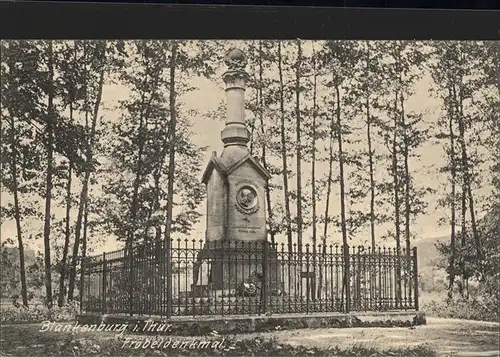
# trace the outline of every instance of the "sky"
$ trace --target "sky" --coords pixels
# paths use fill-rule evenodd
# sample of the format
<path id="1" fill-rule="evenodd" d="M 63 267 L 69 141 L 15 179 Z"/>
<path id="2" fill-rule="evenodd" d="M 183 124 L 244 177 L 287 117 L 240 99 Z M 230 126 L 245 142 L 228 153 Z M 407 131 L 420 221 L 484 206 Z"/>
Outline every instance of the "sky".
<path id="1" fill-rule="evenodd" d="M 433 165 L 438 166 L 442 165 L 444 158 L 444 153 L 441 147 L 428 143 L 420 149 L 425 160 L 413 163 L 413 166 L 417 182 L 422 185 L 436 186 L 435 175 L 428 175 L 428 169 Z M 196 142 L 209 147 L 203 160 L 207 163 L 213 149 L 220 154 L 223 147 L 220 137 L 220 132 L 224 127 L 224 123 L 201 119 L 193 122 L 194 131 L 198 133 L 213 133 L 213 135 L 196 135 Z M 428 237 L 441 236 L 447 234 L 449 230 L 447 227 L 440 227 L 437 221 L 439 217 L 446 213 L 437 208 L 437 196 L 432 196 L 428 198 L 429 200 L 429 207 L 428 214 L 424 215 L 418 219 L 414 226 L 416 234 L 421 237 Z M 428 109 L 427 120 L 439 111 L 440 103 L 436 100 L 429 98 L 430 78 L 424 78 L 415 88 L 416 94 L 407 102 L 408 110 L 416 110 L 424 107 Z M 200 91 L 204 96 L 203 100 L 199 100 L 199 93 L 192 93 L 192 102 L 200 106 L 200 112 L 203 108 L 210 109 L 215 109 L 219 102 L 224 99 L 224 92 L 217 90 L 216 85 L 208 81 L 202 80 L 200 84 Z M 326 173 L 328 169 L 327 163 L 317 162 L 317 172 L 318 176 Z M 332 214 L 339 213 L 339 203 L 334 201 L 330 205 Z M 303 164 L 304 168 L 303 173 L 306 177 L 310 173 L 307 164 Z M 204 230 L 204 221 L 200 222 L 200 230 Z M 318 211 L 322 213 L 324 205 L 319 205 Z M 382 233 L 386 230 L 382 228 L 378 231 Z"/>
<path id="2" fill-rule="evenodd" d="M 204 117 L 205 114 L 216 109 L 225 98 L 222 79 L 219 75 L 211 80 L 198 78 L 193 84 L 197 89 L 185 95 L 183 101 L 187 108 L 195 109 L 201 116 L 194 118 L 190 118 L 194 135 L 191 141 L 200 146 L 207 146 L 202 161 L 207 164 L 213 150 L 220 154 L 223 147 L 219 134 L 224 127 L 224 118 L 215 120 Z M 445 154 L 443 148 L 432 141 L 428 141 L 419 149 L 421 156 L 421 160 L 414 160 L 409 164 L 418 185 L 431 187 L 440 190 L 446 185 L 446 177 L 437 173 L 436 168 L 441 167 L 445 159 Z M 423 113 L 425 122 L 435 122 L 440 113 L 440 102 L 430 94 L 432 82 L 429 74 L 422 77 L 416 84 L 414 88 L 414 95 L 409 98 L 406 107 L 409 112 L 413 110 Z M 440 226 L 438 222 L 440 218 L 446 215 L 446 211 L 438 207 L 439 190 L 438 194 L 426 197 L 429 204 L 426 214 L 417 218 L 412 226 L 412 230 L 417 239 L 449 235 L 449 228 Z M 118 85 L 105 84 L 103 91 L 102 100 L 105 104 L 102 113 L 106 120 L 119 120 L 119 113 L 113 109 L 113 104 L 126 96 L 126 89 Z M 200 220 L 194 227 L 192 238 L 199 239 L 204 237 L 205 224 L 205 201 L 200 205 L 199 210 L 203 215 Z M 96 248 L 95 253 L 117 249 L 120 245 L 112 236 L 102 237 L 102 242 Z M 15 238 L 15 226 L 14 221 L 4 221 L 1 227 L 2 241 L 6 237 Z M 41 231 L 44 223 L 40 221 L 25 222 L 26 231 Z M 329 209 L 332 215 L 338 214 L 340 206 L 336 189 Z M 317 162 L 317 169 L 318 177 L 327 172 L 328 168 L 327 163 Z M 31 247 L 37 250 L 42 248 L 42 241 L 28 242 Z M 377 227 L 377 235 L 383 234 L 391 226 L 383 225 Z M 340 241 L 340 234 L 333 234 L 328 240 L 335 243 Z M 11 197 L 2 191 L 2 205 L 10 201 Z M 57 216 L 64 216 L 64 207 L 54 207 Z M 303 175 L 308 176 L 309 165 L 304 163 Z M 487 195 L 489 188 L 483 188 L 477 195 Z M 325 204 L 320 202 L 318 206 L 318 212 L 323 212 Z M 310 230 L 305 230 L 304 235 L 304 242 L 310 235 Z M 361 236 L 368 238 L 368 227 Z M 278 237 L 278 241 L 284 241 L 284 237 Z M 71 216 L 76 219 L 76 210 Z M 225 68 L 225 64 L 221 63 L 221 68 Z M 78 184 L 74 184 L 77 191 Z"/>

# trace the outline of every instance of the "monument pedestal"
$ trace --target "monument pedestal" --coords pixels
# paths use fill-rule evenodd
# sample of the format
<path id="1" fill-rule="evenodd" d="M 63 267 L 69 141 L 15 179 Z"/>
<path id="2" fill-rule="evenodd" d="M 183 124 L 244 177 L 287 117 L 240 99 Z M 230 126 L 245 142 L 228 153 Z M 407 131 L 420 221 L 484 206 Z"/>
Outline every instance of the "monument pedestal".
<path id="1" fill-rule="evenodd" d="M 206 243 L 204 248 L 198 254 L 198 264 L 208 264 L 207 269 L 201 272 L 195 273 L 199 281 L 208 281 L 211 289 L 218 290 L 227 290 L 236 289 L 240 284 L 256 278 L 259 280 L 264 279 L 264 266 L 266 270 L 268 289 L 272 290 L 281 289 L 281 269 L 278 257 L 277 250 L 272 247 L 268 244 L 264 247 L 265 243 L 241 242 L 232 241 L 228 242 Z M 209 277 L 203 277 L 206 273 Z M 195 282 L 196 285 L 200 285 L 200 283 Z"/>

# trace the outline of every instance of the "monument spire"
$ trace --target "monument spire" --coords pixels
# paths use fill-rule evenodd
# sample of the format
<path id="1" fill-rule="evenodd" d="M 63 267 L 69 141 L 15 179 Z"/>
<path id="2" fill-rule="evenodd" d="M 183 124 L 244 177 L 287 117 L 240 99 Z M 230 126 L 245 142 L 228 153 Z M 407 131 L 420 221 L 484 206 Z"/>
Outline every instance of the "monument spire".
<path id="1" fill-rule="evenodd" d="M 226 86 L 226 90 L 227 106 L 225 126 L 221 133 L 221 138 L 225 147 L 235 145 L 245 147 L 250 139 L 250 133 L 246 126 L 244 114 L 245 110 L 245 103 L 244 94 L 248 77 L 245 68 L 247 61 L 244 53 L 238 49 L 231 49 L 226 54 L 225 59 L 225 63 L 229 68 L 222 76 Z"/>

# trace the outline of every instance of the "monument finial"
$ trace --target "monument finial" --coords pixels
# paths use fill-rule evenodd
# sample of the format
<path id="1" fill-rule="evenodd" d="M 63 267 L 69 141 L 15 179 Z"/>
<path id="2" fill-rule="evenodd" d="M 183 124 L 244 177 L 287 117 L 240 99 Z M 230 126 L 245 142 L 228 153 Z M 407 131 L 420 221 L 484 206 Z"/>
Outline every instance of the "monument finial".
<path id="1" fill-rule="evenodd" d="M 247 60 L 245 55 L 244 52 L 239 49 L 235 48 L 231 48 L 226 54 L 224 60 L 226 65 L 228 66 L 229 70 L 244 70 L 247 64 Z"/>

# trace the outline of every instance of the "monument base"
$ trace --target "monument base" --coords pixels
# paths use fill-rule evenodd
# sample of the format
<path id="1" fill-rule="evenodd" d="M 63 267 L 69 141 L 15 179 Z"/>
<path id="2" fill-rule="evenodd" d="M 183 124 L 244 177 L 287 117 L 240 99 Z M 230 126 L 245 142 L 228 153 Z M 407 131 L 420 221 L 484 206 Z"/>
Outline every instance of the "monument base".
<path id="1" fill-rule="evenodd" d="M 212 289 L 211 285 L 196 285 L 192 284 L 191 287 L 191 297 L 206 297 L 210 296 L 210 292 Z"/>
<path id="2" fill-rule="evenodd" d="M 264 268 L 266 267 L 266 272 L 268 285 L 268 289 L 273 290 L 281 290 L 281 267 L 278 258 L 277 250 L 272 247 L 268 244 L 266 250 L 263 243 L 259 243 L 255 244 L 246 242 L 238 242 L 232 241 L 229 243 L 221 242 L 205 244 L 204 248 L 199 252 L 197 257 L 198 263 L 195 269 L 195 277 L 194 286 L 210 285 L 211 289 L 220 290 L 235 289 L 241 284 L 247 282 L 257 282 L 262 283 L 264 276 Z M 207 268 L 200 270 L 200 264 L 208 264 Z"/>

